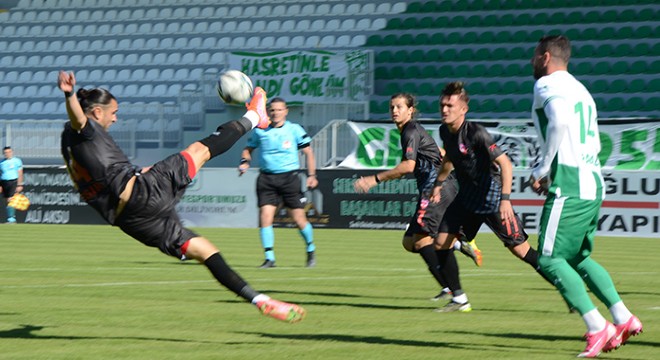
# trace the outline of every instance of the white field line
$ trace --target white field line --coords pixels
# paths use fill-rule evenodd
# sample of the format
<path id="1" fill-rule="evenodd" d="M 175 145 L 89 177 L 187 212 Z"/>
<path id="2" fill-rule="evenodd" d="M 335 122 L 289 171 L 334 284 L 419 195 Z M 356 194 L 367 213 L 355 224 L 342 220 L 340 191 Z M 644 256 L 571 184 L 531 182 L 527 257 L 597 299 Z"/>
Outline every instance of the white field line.
<path id="1" fill-rule="evenodd" d="M 133 286 L 163 286 L 187 284 L 211 283 L 216 281 L 212 279 L 206 280 L 189 280 L 167 281 L 133 281 L 90 283 L 37 284 L 25 285 L 4 285 L 0 284 L 0 289 L 19 289 L 42 288 L 114 287 Z M 334 276 L 301 276 L 281 278 L 252 278 L 249 282 L 274 282 L 311 281 L 340 280 L 366 280 L 388 278 L 423 278 L 431 275 L 425 273 L 423 274 L 398 274 L 366 275 Z M 520 272 L 504 272 L 495 270 L 475 269 L 461 272 L 461 277 L 480 277 L 491 276 L 504 277 L 537 276 L 534 272 L 530 271 Z M 635 275 L 657 275 L 659 272 L 627 272 L 618 274 Z M 388 272 L 416 272 L 420 270 L 402 269 L 388 269 Z M 374 271 L 373 267 L 368 269 L 351 269 L 349 270 Z M 288 268 L 300 271 L 300 268 Z M 385 272 L 379 268 L 378 273 Z M 280 270 L 287 268 L 277 268 Z M 54 269 L 49 269 L 51 273 Z"/>

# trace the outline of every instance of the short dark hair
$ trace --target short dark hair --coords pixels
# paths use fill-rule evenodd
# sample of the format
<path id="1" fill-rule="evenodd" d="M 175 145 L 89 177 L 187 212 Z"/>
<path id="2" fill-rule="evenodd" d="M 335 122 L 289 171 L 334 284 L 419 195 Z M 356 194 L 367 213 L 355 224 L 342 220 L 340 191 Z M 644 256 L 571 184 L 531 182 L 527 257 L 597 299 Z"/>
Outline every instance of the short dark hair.
<path id="1" fill-rule="evenodd" d="M 3 151 L 7 150 L 11 150 L 12 149 L 11 146 L 5 146 L 3 149 Z"/>
<path id="2" fill-rule="evenodd" d="M 81 88 L 77 91 L 76 95 L 84 112 L 86 113 L 90 110 L 99 105 L 104 106 L 109 105 L 111 101 L 116 99 L 109 91 L 103 88 L 99 88 L 87 89 Z"/>
<path id="3" fill-rule="evenodd" d="M 459 95 L 459 98 L 467 104 L 469 101 L 469 95 L 465 87 L 465 83 L 461 81 L 455 81 L 447 84 L 443 89 L 441 93 L 441 97 L 445 96 L 449 97 L 453 95 Z"/>
<path id="4" fill-rule="evenodd" d="M 539 41 L 537 48 L 541 55 L 542 53 L 548 52 L 554 57 L 560 59 L 567 65 L 571 56 L 571 45 L 570 41 L 566 36 L 562 35 L 547 35 L 542 37 Z"/>
<path id="5" fill-rule="evenodd" d="M 273 103 L 278 103 L 276 102 L 284 103 L 286 106 L 286 101 L 281 97 L 275 97 L 270 100 L 269 105 Z"/>

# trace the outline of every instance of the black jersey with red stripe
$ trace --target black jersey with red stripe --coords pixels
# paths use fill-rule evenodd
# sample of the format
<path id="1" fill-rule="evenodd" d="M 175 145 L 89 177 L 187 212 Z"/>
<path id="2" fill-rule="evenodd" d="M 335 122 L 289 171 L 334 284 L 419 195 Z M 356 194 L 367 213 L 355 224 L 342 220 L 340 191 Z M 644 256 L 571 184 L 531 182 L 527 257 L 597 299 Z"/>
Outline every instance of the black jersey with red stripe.
<path id="1" fill-rule="evenodd" d="M 437 143 L 420 124 L 415 121 L 409 121 L 403 127 L 401 131 L 401 146 L 403 151 L 402 160 L 415 160 L 414 174 L 420 194 L 425 193 L 431 193 L 438 175 L 441 164 L 441 157 Z"/>
<path id="2" fill-rule="evenodd" d="M 121 192 L 125 189 L 126 184 L 135 174 L 140 172 L 140 168 L 132 164 L 105 129 L 93 120 L 89 119 L 81 131 L 74 130 L 68 121 L 65 125 L 61 137 L 61 150 L 69 175 L 84 201 L 100 213 L 103 218 L 111 224 L 115 222 L 115 213 Z"/>
<path id="3" fill-rule="evenodd" d="M 474 122 L 465 121 L 456 133 L 451 133 L 446 125 L 440 125 L 439 132 L 447 158 L 453 164 L 459 185 L 459 193 L 456 198 L 468 209 L 480 214 L 485 214 L 498 211 L 502 187 L 500 169 L 493 161 L 503 153 L 495 143 L 493 138 L 483 126 Z"/>

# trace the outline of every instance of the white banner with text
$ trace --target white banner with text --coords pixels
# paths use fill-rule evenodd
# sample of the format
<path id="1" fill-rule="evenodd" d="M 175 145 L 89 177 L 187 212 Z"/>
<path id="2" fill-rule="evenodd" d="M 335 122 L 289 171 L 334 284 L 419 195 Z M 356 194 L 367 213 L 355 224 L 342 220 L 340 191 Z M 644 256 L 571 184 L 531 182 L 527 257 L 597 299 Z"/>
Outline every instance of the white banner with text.
<path id="1" fill-rule="evenodd" d="M 286 51 L 262 53 L 258 52 L 233 52 L 228 55 L 228 67 L 242 71 L 251 78 L 255 86 L 261 86 L 268 94 L 269 98 L 278 97 L 284 97 L 289 104 L 298 104 L 310 101 L 314 102 L 325 101 L 365 101 L 369 95 L 371 81 L 369 73 L 370 61 L 370 52 L 362 50 L 344 51 Z"/>
<path id="2" fill-rule="evenodd" d="M 640 122 L 627 121 L 624 125 L 619 121 L 602 120 L 599 126 L 602 147 L 599 157 L 604 170 L 642 170 L 655 171 L 660 170 L 660 121 Z M 392 122 L 348 122 L 349 126 L 357 136 L 358 142 L 354 150 L 339 166 L 354 169 L 366 169 L 389 168 L 397 165 L 401 158 L 400 133 Z M 524 120 L 479 120 L 494 138 L 499 147 L 507 153 L 516 169 L 529 169 L 536 161 L 540 150 L 535 129 L 532 124 Z M 420 122 L 438 144 L 442 146 L 438 133 L 440 122 Z"/>

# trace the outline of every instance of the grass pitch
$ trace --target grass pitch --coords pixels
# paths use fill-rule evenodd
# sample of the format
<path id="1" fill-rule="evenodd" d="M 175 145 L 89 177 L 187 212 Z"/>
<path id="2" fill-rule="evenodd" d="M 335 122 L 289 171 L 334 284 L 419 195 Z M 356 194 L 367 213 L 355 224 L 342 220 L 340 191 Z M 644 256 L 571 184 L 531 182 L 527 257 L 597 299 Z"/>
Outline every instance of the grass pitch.
<path id="1" fill-rule="evenodd" d="M 445 304 L 428 301 L 439 289 L 419 256 L 405 252 L 400 245 L 401 231 L 335 230 L 315 229 L 318 265 L 311 269 L 304 268 L 305 256 L 303 243 L 295 229 L 276 229 L 277 269 L 257 270 L 263 259 L 257 229 L 197 229 L 219 246 L 227 262 L 255 288 L 281 300 L 301 303 L 309 312 L 302 323 L 286 324 L 260 315 L 256 309 L 216 283 L 204 266 L 190 262 L 179 262 L 133 240 L 111 226 L 35 225 L 0 225 L 0 240 L 4 244 L 0 270 L 0 359 L 268 359 L 571 359 L 584 348 L 584 326 L 578 314 L 570 314 L 557 292 L 524 263 L 514 258 L 491 234 L 480 235 L 477 242 L 484 253 L 484 266 L 480 268 L 458 253 L 463 283 L 474 309 L 471 313 L 434 314 L 433 309 Z M 595 256 L 610 272 L 626 304 L 644 322 L 644 332 L 617 351 L 600 356 L 604 359 L 660 359 L 660 239 L 598 238 Z M 596 302 L 602 313 L 611 318 L 602 304 Z"/>

